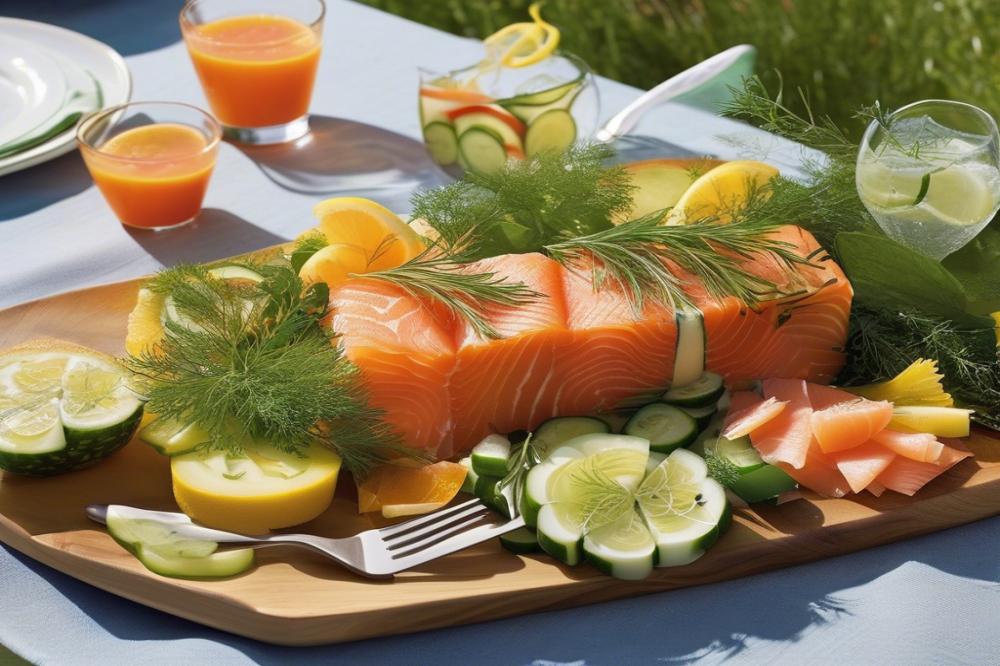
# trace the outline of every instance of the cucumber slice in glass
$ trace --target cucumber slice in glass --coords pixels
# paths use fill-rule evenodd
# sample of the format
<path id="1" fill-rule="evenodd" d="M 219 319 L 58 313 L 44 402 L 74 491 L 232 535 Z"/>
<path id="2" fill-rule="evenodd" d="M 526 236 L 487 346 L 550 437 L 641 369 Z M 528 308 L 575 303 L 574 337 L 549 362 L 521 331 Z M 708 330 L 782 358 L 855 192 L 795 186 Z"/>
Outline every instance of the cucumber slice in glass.
<path id="1" fill-rule="evenodd" d="M 544 459 L 550 451 L 554 450 L 567 441 L 581 435 L 597 433 L 609 433 L 611 429 L 607 422 L 595 417 L 583 416 L 579 417 L 559 417 L 548 419 L 536 428 L 532 436 L 532 442 L 536 447 L 540 457 Z"/>
<path id="2" fill-rule="evenodd" d="M 505 437 L 498 434 L 490 434 L 473 448 L 470 456 L 472 468 L 477 475 L 483 476 L 504 477 L 508 472 L 511 454 L 511 442 Z"/>
<path id="3" fill-rule="evenodd" d="M 518 554 L 524 554 L 536 552 L 540 549 L 536 535 L 533 530 L 526 528 L 518 528 L 499 537 L 500 542 L 503 547 L 509 551 Z"/>
<path id="4" fill-rule="evenodd" d="M 583 75 L 569 82 L 552 87 L 542 91 L 531 93 L 526 93 L 500 100 L 496 103 L 506 107 L 523 105 L 530 106 L 538 106 L 551 104 L 562 99 L 583 84 Z"/>
<path id="5" fill-rule="evenodd" d="M 651 403 L 639 409 L 626 425 L 624 430 L 626 434 L 644 438 L 649 441 L 651 450 L 661 453 L 667 453 L 693 442 L 698 435 L 699 429 L 695 419 L 677 407 L 661 403 Z"/>
<path id="6" fill-rule="evenodd" d="M 729 524 L 730 509 L 724 488 L 708 476 L 707 466 L 701 457 L 685 449 L 677 449 L 669 455 L 665 461 L 646 477 L 637 494 L 639 507 L 657 546 L 657 566 L 678 566 L 690 563 L 699 557 L 714 543 Z"/>
<path id="7" fill-rule="evenodd" d="M 695 380 L 684 385 L 679 384 L 672 388 L 664 394 L 663 400 L 668 403 L 679 406 L 688 407 L 702 407 L 716 404 L 723 394 L 725 389 L 722 376 L 711 372 L 704 372 Z"/>
<path id="8" fill-rule="evenodd" d="M 696 382 L 704 372 L 706 347 L 703 315 L 698 309 L 678 309 L 675 316 L 677 327 L 677 334 L 674 366 L 672 380 L 672 387 L 682 387 Z M 676 404 L 682 404 L 686 406 L 700 406 L 710 402 L 676 402 L 664 396 L 664 400 Z"/>
<path id="9" fill-rule="evenodd" d="M 458 139 L 454 128 L 450 124 L 443 122 L 432 122 L 423 127 L 423 136 L 428 151 L 432 159 L 438 164 L 444 166 L 450 165 L 456 162 L 458 158 Z"/>
<path id="10" fill-rule="evenodd" d="M 525 134 L 524 144 L 526 157 L 531 157 L 544 152 L 550 152 L 561 153 L 570 147 L 576 139 L 577 129 L 575 121 L 569 111 L 561 109 L 552 109 L 541 114 L 530 123 Z"/>
<path id="11" fill-rule="evenodd" d="M 589 531 L 583 539 L 583 549 L 585 558 L 599 570 L 608 575 L 625 580 L 640 580 L 646 578 L 653 570 L 657 545 L 642 517 L 636 509 L 625 513 L 615 521 Z"/>
<path id="12" fill-rule="evenodd" d="M 500 169 L 507 163 L 507 152 L 502 140 L 498 134 L 484 127 L 473 126 L 458 136 L 460 155 L 469 170 L 485 173 L 493 173 Z"/>

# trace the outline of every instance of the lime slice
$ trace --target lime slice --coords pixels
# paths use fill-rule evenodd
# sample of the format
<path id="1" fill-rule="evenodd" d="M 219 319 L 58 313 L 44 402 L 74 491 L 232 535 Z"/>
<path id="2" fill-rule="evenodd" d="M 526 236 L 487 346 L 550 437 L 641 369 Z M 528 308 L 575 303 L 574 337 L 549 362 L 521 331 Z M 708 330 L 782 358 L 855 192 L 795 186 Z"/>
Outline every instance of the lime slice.
<path id="1" fill-rule="evenodd" d="M 66 356 L 58 356 L 23 362 L 13 374 L 14 381 L 21 389 L 31 392 L 43 392 L 50 391 L 59 387 L 67 361 Z"/>
<path id="2" fill-rule="evenodd" d="M 987 177 L 987 170 L 975 168 L 971 165 L 955 165 L 930 174 L 926 193 L 921 202 L 935 217 L 945 222 L 961 226 L 979 224 L 994 213 L 997 205 L 997 195 Z"/>
<path id="3" fill-rule="evenodd" d="M 112 408 L 120 401 L 116 393 L 123 384 L 123 377 L 121 372 L 86 362 L 81 362 L 72 367 L 63 378 L 63 409 L 66 413 L 76 417 L 83 417 L 94 411 L 104 411 Z"/>

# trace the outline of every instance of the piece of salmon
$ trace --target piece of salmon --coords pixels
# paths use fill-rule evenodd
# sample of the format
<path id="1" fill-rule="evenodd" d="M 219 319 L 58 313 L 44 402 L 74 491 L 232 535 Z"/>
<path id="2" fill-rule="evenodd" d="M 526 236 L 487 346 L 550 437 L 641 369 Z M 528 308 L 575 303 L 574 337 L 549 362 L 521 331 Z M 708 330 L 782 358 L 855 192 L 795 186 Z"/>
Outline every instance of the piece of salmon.
<path id="1" fill-rule="evenodd" d="M 439 309 L 387 283 L 355 277 L 334 292 L 332 326 L 349 358 L 359 367 L 368 385 L 373 405 L 383 410 L 406 444 L 449 457 L 466 451 L 491 432 L 533 427 L 553 416 L 588 414 L 654 398 L 670 386 L 677 344 L 676 317 L 670 307 L 647 302 L 637 314 L 625 294 L 612 283 L 595 292 L 591 278 L 592 266 L 585 261 L 569 269 L 540 254 L 501 255 L 464 268 L 520 282 L 545 296 L 523 307 L 487 307 L 486 318 L 499 334 L 499 339 L 482 339 L 465 323 L 443 315 Z M 852 291 L 845 277 L 807 232 L 788 226 L 774 233 L 803 257 L 812 256 L 818 267 L 798 266 L 790 273 L 772 260 L 758 257 L 737 258 L 745 269 L 773 281 L 781 293 L 749 310 L 730 298 L 714 301 L 694 279 L 677 270 L 687 292 L 703 313 L 707 369 L 723 375 L 730 387 L 746 385 L 757 379 L 782 376 L 826 383 L 841 369 Z"/>

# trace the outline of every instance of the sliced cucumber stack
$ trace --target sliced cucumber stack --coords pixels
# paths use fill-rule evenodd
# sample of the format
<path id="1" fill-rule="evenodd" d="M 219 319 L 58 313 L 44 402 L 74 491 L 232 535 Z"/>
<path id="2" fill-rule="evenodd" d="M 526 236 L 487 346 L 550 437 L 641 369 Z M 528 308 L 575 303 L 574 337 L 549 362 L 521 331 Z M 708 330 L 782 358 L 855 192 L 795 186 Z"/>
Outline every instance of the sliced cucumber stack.
<path id="1" fill-rule="evenodd" d="M 180 535 L 168 525 L 153 520 L 132 518 L 123 515 L 114 507 L 109 507 L 106 522 L 110 534 L 117 542 L 134 555 L 149 570 L 164 576 L 196 579 L 230 577 L 244 572 L 253 566 L 255 560 L 253 548 L 245 548 L 221 552 L 217 552 L 218 544 L 214 542 L 188 539 Z"/>
<path id="2" fill-rule="evenodd" d="M 797 484 L 789 475 L 779 468 L 765 463 L 759 455 L 748 437 L 741 437 L 731 440 L 720 435 L 721 420 L 717 420 L 706 432 L 707 436 L 698 440 L 690 449 L 705 458 L 714 456 L 727 462 L 739 475 L 731 482 L 727 482 L 729 489 L 746 502 L 753 503 L 768 501 L 787 491 L 795 488 Z"/>
<path id="3" fill-rule="evenodd" d="M 718 413 L 718 409 L 715 403 L 700 407 L 680 407 L 681 411 L 689 415 L 696 421 L 699 431 L 703 431 L 712 421 L 713 417 Z"/>
<path id="4" fill-rule="evenodd" d="M 536 552 L 539 550 L 538 542 L 535 531 L 528 528 L 518 528 L 499 537 L 501 545 L 506 549 L 517 554 L 526 554 Z"/>
<path id="5" fill-rule="evenodd" d="M 44 476 L 66 472 L 87 467 L 112 454 L 130 440 L 142 418 L 143 404 L 129 387 L 127 372 L 110 356 L 70 344 L 45 340 L 27 344 L 0 354 L 0 469 L 23 475 Z"/>
<path id="6" fill-rule="evenodd" d="M 626 424 L 624 430 L 625 434 L 644 438 L 649 441 L 651 450 L 661 453 L 668 453 L 680 447 L 688 445 L 695 440 L 699 432 L 697 421 L 693 417 L 677 407 L 662 403 L 651 403 L 640 408 Z"/>
<path id="7" fill-rule="evenodd" d="M 627 580 L 640 580 L 646 578 L 654 569 L 657 545 L 639 510 L 633 509 L 622 514 L 617 520 L 589 531 L 583 541 L 583 548 L 586 559 L 600 571 L 616 578 Z"/>
<path id="8" fill-rule="evenodd" d="M 715 405 L 722 396 L 725 390 L 722 377 L 712 372 L 704 372 L 693 381 L 686 384 L 674 386 L 664 394 L 662 399 L 667 403 L 688 408 L 695 408 Z"/>

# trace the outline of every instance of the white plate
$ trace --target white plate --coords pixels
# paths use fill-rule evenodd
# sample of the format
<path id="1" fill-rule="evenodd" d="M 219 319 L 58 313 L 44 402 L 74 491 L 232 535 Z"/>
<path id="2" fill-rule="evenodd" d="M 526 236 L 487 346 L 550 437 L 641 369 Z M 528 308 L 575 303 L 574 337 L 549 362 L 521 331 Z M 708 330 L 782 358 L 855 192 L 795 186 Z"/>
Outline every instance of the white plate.
<path id="1" fill-rule="evenodd" d="M 42 52 L 49 50 L 70 61 L 92 74 L 101 86 L 106 107 L 128 102 L 131 94 L 131 78 L 127 67 L 122 57 L 107 45 L 79 33 L 44 23 L 19 19 L 0 17 L 0 44 L 14 43 L 11 38 L 32 43 Z M 46 142 L 25 151 L 0 159 L 0 175 L 24 169 L 52 159 L 76 148 L 74 127 Z"/>
<path id="2" fill-rule="evenodd" d="M 0 146 L 24 136 L 51 118 L 64 103 L 67 90 L 67 81 L 59 65 L 45 50 L 36 48 L 32 43 L 5 35 L 0 45 Z"/>

